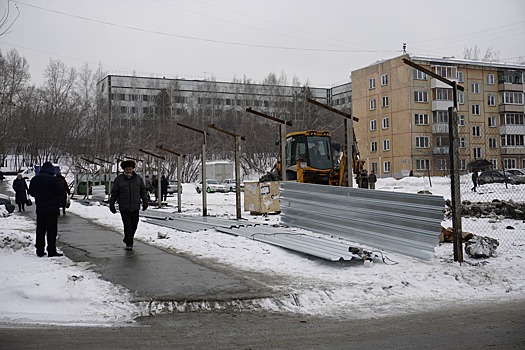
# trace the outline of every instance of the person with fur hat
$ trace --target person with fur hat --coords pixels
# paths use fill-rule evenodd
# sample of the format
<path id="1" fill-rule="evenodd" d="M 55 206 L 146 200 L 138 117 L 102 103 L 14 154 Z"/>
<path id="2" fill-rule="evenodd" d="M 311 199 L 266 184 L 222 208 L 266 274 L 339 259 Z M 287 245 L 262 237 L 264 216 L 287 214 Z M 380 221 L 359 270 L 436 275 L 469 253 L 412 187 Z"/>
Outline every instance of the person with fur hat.
<path id="1" fill-rule="evenodd" d="M 149 203 L 149 199 L 143 179 L 138 174 L 134 172 L 135 162 L 131 160 L 123 160 L 120 165 L 124 172 L 116 177 L 113 184 L 109 201 L 110 211 L 115 215 L 117 211 L 115 205 L 117 202 L 119 205 L 119 209 L 124 228 L 124 237 L 123 241 L 126 246 L 126 250 L 133 250 L 134 236 L 138 226 L 139 218 L 139 211 L 142 204 L 142 211 L 147 209 Z"/>
<path id="2" fill-rule="evenodd" d="M 44 250 L 47 236 L 47 253 L 49 257 L 54 257 L 63 256 L 63 254 L 57 252 L 56 246 L 56 242 L 58 230 L 59 202 L 59 197 L 65 193 L 64 187 L 60 184 L 59 180 L 55 175 L 55 170 L 53 164 L 49 162 L 45 162 L 42 166 L 39 174 L 33 177 L 30 182 L 28 193 L 35 198 L 37 220 L 36 225 L 36 252 L 37 256 L 42 257 L 45 255 Z"/>
<path id="3" fill-rule="evenodd" d="M 18 174 L 16 179 L 14 180 L 12 185 L 13 189 L 15 192 L 15 202 L 18 206 L 18 212 L 25 211 L 25 207 L 28 197 L 27 198 L 27 193 L 28 187 L 26 182 L 22 175 L 23 174 Z"/>

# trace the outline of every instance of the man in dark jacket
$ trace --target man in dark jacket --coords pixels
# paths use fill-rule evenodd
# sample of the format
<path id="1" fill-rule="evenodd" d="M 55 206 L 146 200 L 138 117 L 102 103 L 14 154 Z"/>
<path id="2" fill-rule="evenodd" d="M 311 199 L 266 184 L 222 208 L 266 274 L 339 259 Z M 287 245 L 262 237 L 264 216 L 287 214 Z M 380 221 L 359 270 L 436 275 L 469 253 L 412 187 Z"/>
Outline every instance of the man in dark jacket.
<path id="1" fill-rule="evenodd" d="M 140 176 L 134 172 L 135 162 L 130 160 L 125 160 L 120 165 L 124 172 L 116 177 L 113 184 L 109 202 L 110 210 L 114 215 L 117 211 L 115 205 L 118 201 L 121 216 L 124 227 L 124 237 L 123 241 L 126 245 L 126 250 L 132 250 L 134 237 L 136 231 L 138 226 L 139 218 L 139 210 L 142 202 L 142 210 L 146 210 L 148 206 L 149 200 L 144 182 Z"/>
<path id="2" fill-rule="evenodd" d="M 377 181 L 377 177 L 373 169 L 369 175 L 368 174 L 368 178 L 369 188 L 371 189 L 375 189 L 375 185 Z"/>
<path id="3" fill-rule="evenodd" d="M 163 201 L 167 201 L 167 197 L 168 191 L 169 183 L 165 176 L 166 175 L 162 175 L 161 180 L 161 200 Z"/>
<path id="4" fill-rule="evenodd" d="M 65 191 L 59 181 L 55 176 L 55 170 L 51 162 L 45 162 L 42 167 L 38 175 L 32 178 L 29 187 L 29 194 L 35 198 L 37 220 L 36 227 L 36 253 L 39 257 L 43 257 L 47 233 L 47 252 L 49 257 L 64 256 L 56 251 L 56 241 L 58 229 L 57 225 L 59 213 L 59 198 Z"/>

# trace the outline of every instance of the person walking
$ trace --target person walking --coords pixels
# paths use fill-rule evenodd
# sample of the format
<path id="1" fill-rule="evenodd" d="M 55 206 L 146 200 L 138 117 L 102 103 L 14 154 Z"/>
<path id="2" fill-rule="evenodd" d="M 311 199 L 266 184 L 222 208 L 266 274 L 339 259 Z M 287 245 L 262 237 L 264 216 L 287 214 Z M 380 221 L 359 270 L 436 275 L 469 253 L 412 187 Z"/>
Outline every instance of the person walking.
<path id="1" fill-rule="evenodd" d="M 474 170 L 472 174 L 472 176 L 473 188 L 471 190 L 475 192 L 478 184 L 478 174 L 477 170 Z"/>
<path id="2" fill-rule="evenodd" d="M 28 197 L 27 196 L 28 187 L 26 182 L 24 178 L 23 179 L 22 174 L 18 174 L 16 179 L 13 182 L 13 186 L 12 184 L 13 189 L 15 192 L 15 202 L 18 206 L 18 212 L 25 211 L 25 205 L 27 202 Z"/>
<path id="3" fill-rule="evenodd" d="M 167 201 L 167 197 L 168 191 L 169 183 L 164 174 L 161 177 L 161 200 L 163 201 Z"/>
<path id="4" fill-rule="evenodd" d="M 47 236 L 47 253 L 49 257 L 58 257 L 64 255 L 56 251 L 56 242 L 58 230 L 59 202 L 59 198 L 65 191 L 55 174 L 55 170 L 52 163 L 45 161 L 38 175 L 31 179 L 28 193 L 35 198 L 37 220 L 36 227 L 36 255 L 42 258 L 45 254 L 44 250 Z"/>
<path id="5" fill-rule="evenodd" d="M 67 214 L 66 213 L 67 201 L 69 194 L 70 196 L 70 191 L 69 187 L 65 178 L 61 173 L 57 173 L 56 177 L 58 178 L 65 191 L 59 198 L 59 206 L 62 210 L 63 215 Z M 60 214 L 60 209 L 59 211 L 59 216 Z"/>
<path id="6" fill-rule="evenodd" d="M 109 202 L 110 211 L 115 215 L 117 211 L 115 205 L 117 202 L 119 205 L 119 209 L 124 228 L 124 237 L 123 241 L 126 246 L 126 250 L 133 250 L 134 236 L 138 227 L 139 217 L 139 211 L 142 201 L 142 211 L 146 210 L 148 206 L 149 200 L 144 182 L 138 174 L 134 172 L 135 162 L 131 160 L 124 160 L 120 165 L 124 172 L 116 177 L 114 181 Z"/>
<path id="7" fill-rule="evenodd" d="M 369 189 L 375 189 L 375 183 L 377 182 L 377 178 L 373 169 L 370 174 L 368 176 Z"/>
<path id="8" fill-rule="evenodd" d="M 368 189 L 368 174 L 366 170 L 363 170 L 361 175 L 362 187 L 363 188 Z"/>

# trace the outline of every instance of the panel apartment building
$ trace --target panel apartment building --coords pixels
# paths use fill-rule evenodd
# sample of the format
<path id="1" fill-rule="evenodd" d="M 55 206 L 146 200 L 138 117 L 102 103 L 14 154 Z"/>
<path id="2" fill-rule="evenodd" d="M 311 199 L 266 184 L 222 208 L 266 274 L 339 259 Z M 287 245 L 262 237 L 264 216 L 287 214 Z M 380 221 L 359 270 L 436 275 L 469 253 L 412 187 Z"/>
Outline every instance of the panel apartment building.
<path id="1" fill-rule="evenodd" d="M 97 84 L 99 90 L 105 100 L 109 102 L 111 116 L 112 120 L 120 120 L 132 125 L 140 122 L 145 116 L 153 114 L 158 106 L 158 96 L 163 89 L 166 93 L 169 104 L 168 108 L 164 113 L 170 116 L 184 116 L 191 115 L 199 109 L 203 114 L 211 117 L 227 112 L 244 112 L 247 107 L 285 119 L 286 115 L 279 116 L 279 112 L 289 110 L 294 103 L 303 103 L 299 97 L 304 95 L 304 86 L 269 85 L 240 82 L 222 82 L 211 80 L 188 80 L 180 78 L 173 79 L 118 75 L 108 75 Z M 308 87 L 311 97 L 322 103 L 341 108 L 351 109 L 351 83 L 346 83 L 334 88 L 324 88 Z"/>
<path id="2" fill-rule="evenodd" d="M 460 173 L 467 173 L 469 163 L 477 159 L 485 159 L 491 162 L 493 169 L 512 168 L 525 168 L 524 78 L 525 66 L 447 58 L 432 58 L 403 55 L 398 57 L 378 62 L 351 72 L 353 114 L 361 119 L 354 126 L 362 159 L 367 160 L 365 167 L 384 177 L 400 178 L 409 175 L 412 170 L 414 175 L 447 175 L 450 168 L 449 155 L 448 110 L 453 104 L 453 91 L 451 87 L 404 63 L 405 58 L 450 80 L 456 81 L 466 91 L 458 93 L 459 143 Z"/>

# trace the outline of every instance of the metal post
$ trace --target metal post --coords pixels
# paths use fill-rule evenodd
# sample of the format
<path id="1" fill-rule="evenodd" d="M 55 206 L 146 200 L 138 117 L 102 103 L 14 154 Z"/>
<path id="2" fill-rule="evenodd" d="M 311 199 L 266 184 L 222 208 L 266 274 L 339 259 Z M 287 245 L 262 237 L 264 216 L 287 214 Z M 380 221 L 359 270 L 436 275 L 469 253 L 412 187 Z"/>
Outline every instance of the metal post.
<path id="1" fill-rule="evenodd" d="M 160 210 L 162 202 L 161 185 L 161 172 L 162 174 L 161 165 L 161 159 L 159 158 L 157 158 L 157 201 L 158 207 Z"/>
<path id="2" fill-rule="evenodd" d="M 203 216 L 207 216 L 207 194 L 206 187 L 207 189 L 206 178 L 206 135 L 207 134 L 203 133 L 204 141 L 203 139 L 202 150 L 202 169 L 201 173 L 202 187 L 202 192 L 203 212 Z"/>
<path id="3" fill-rule="evenodd" d="M 242 218 L 241 213 L 241 207 L 240 202 L 241 204 L 240 193 L 241 188 L 240 183 L 240 163 L 239 159 L 240 149 L 240 136 L 235 136 L 235 149 L 234 154 L 235 160 L 235 164 L 236 198 L 236 217 L 238 220 Z"/>
<path id="4" fill-rule="evenodd" d="M 354 142 L 353 125 L 353 118 L 345 118 L 345 127 L 347 146 L 346 144 L 347 150 L 347 172 L 348 176 L 347 187 L 353 187 L 353 175 L 352 171 L 353 157 L 353 146 Z"/>
<path id="5" fill-rule="evenodd" d="M 285 148 L 286 144 L 286 125 L 284 124 L 280 124 L 280 146 L 281 166 L 281 177 L 282 181 L 287 181 L 286 164 L 286 152 Z"/>
<path id="6" fill-rule="evenodd" d="M 182 212 L 181 207 L 181 173 L 182 163 L 181 156 L 177 155 L 177 199 L 178 203 L 177 204 L 179 213 Z"/>
<path id="7" fill-rule="evenodd" d="M 454 107 L 449 108 L 449 126 L 450 152 L 451 188 L 451 200 L 453 213 L 452 214 L 453 239 L 454 261 L 463 262 L 462 228 L 461 213 L 461 201 L 459 171 L 459 148 L 458 125 L 457 100 L 457 87 L 454 81 L 453 88 Z"/>

